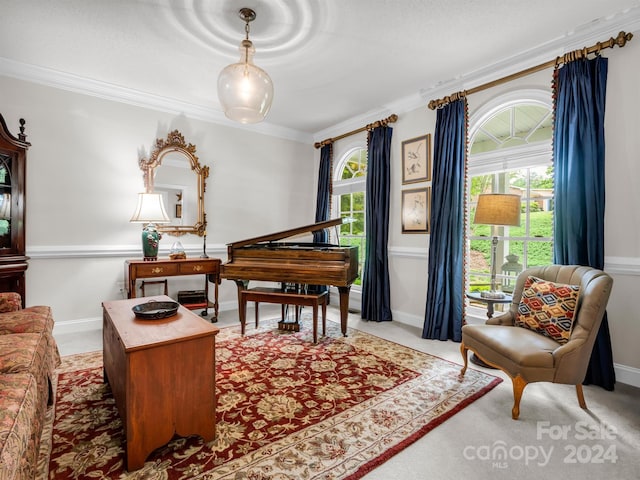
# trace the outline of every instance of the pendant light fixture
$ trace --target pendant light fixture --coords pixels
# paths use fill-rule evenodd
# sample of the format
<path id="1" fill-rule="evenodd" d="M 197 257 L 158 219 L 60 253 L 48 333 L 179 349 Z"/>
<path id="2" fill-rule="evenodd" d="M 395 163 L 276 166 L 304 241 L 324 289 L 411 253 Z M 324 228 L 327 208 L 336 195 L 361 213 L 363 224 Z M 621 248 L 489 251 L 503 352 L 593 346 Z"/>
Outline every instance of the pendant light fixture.
<path id="1" fill-rule="evenodd" d="M 240 43 L 240 62 L 229 65 L 222 70 L 218 78 L 218 96 L 227 118 L 244 124 L 255 123 L 262 121 L 270 109 L 273 98 L 273 84 L 270 77 L 265 71 L 253 64 L 253 57 L 255 50 L 252 43 L 249 39 L 249 23 L 256 19 L 256 14 L 251 8 L 241 8 L 238 15 L 245 23 L 246 38 Z"/>

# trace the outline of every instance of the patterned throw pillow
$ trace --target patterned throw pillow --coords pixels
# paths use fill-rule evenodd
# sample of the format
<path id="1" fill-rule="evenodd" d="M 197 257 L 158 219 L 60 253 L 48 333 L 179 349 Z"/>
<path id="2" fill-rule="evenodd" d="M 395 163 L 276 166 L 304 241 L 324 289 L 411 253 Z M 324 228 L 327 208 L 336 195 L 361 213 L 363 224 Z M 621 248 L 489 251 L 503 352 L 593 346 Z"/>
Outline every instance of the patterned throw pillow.
<path id="1" fill-rule="evenodd" d="M 563 345 L 568 342 L 573 326 L 579 291 L 579 285 L 569 285 L 556 283 L 529 276 L 525 283 L 515 322 L 516 326 L 524 327 L 551 338 Z"/>

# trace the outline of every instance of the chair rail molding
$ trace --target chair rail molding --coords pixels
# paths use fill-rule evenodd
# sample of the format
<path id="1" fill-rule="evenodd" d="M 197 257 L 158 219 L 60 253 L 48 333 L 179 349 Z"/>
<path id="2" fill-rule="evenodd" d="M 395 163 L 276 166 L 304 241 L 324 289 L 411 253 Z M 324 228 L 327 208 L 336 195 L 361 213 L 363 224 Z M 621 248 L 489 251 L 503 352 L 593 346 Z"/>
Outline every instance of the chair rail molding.
<path id="1" fill-rule="evenodd" d="M 134 258 L 141 257 L 142 253 L 140 245 L 55 245 L 53 246 L 27 246 L 26 253 L 31 259 L 54 259 L 77 258 L 100 258 L 113 257 Z M 220 244 L 207 245 L 207 254 L 226 258 L 227 249 L 226 245 Z M 203 248 L 202 244 L 183 244 L 183 245 L 188 256 L 197 257 L 203 253 Z M 159 256 L 167 256 L 169 255 L 172 242 L 163 242 L 167 245 L 162 245 L 159 250 Z"/>
<path id="2" fill-rule="evenodd" d="M 604 270 L 610 273 L 616 274 L 637 276 L 640 275 L 640 257 L 605 257 L 605 265 Z"/>
<path id="3" fill-rule="evenodd" d="M 90 258 L 119 257 L 127 258 L 136 257 L 141 254 L 139 245 L 47 245 L 43 246 L 26 246 L 26 255 L 34 259 Z M 640 257 L 612 257 L 605 257 L 605 270 L 609 273 L 634 276 L 640 275 Z M 391 257 L 428 260 L 428 247 L 409 247 L 393 246 L 388 248 L 388 252 Z M 227 250 L 226 244 L 207 245 L 207 254 L 212 254 L 218 256 L 226 256 Z M 202 245 L 194 244 L 183 245 L 187 254 L 193 256 L 202 254 Z M 159 255 L 168 256 L 171 245 L 167 244 L 160 247 Z"/>
<path id="4" fill-rule="evenodd" d="M 389 256 L 394 257 L 421 259 L 428 260 L 428 248 L 424 247 L 402 247 L 397 246 L 393 247 L 389 247 L 388 252 Z"/>

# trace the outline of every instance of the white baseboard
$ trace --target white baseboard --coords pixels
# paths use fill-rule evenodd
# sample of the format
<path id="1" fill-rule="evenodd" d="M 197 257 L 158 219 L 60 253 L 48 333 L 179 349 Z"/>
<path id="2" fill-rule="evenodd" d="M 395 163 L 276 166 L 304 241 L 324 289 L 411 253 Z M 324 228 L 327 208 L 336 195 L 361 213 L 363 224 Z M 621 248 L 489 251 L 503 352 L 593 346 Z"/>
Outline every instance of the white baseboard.
<path id="1" fill-rule="evenodd" d="M 84 332 L 88 331 L 99 330 L 102 328 L 102 317 L 91 317 L 93 318 L 89 318 L 61 321 L 56 321 L 54 325 L 53 332 L 54 337 L 61 335 Z"/>
<path id="2" fill-rule="evenodd" d="M 419 329 L 422 331 L 424 324 L 424 317 L 414 315 L 399 311 L 392 311 L 393 320 Z"/>
<path id="3" fill-rule="evenodd" d="M 614 363 L 614 367 L 616 378 L 616 382 L 618 382 L 640 388 L 640 369 L 619 364 Z"/>

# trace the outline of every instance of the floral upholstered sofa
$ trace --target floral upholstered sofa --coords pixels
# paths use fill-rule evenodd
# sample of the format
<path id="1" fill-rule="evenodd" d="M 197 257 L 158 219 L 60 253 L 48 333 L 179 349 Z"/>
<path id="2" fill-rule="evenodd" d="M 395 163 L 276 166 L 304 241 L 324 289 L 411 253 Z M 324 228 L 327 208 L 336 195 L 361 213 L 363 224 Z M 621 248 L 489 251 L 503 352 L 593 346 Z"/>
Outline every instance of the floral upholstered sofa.
<path id="1" fill-rule="evenodd" d="M 55 368 L 61 363 L 57 346 L 52 334 L 54 323 L 50 307 L 44 306 L 22 307 L 20 294 L 3 292 L 0 296 L 0 480 L 33 479 L 37 472 L 37 466 L 41 436 L 48 406 L 53 403 L 53 385 L 52 380 Z"/>

